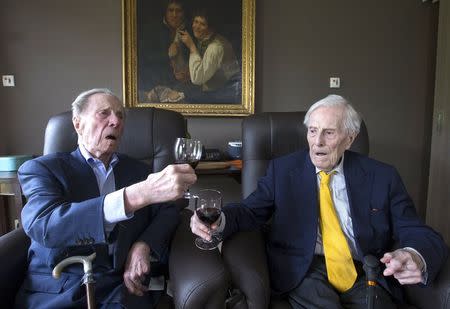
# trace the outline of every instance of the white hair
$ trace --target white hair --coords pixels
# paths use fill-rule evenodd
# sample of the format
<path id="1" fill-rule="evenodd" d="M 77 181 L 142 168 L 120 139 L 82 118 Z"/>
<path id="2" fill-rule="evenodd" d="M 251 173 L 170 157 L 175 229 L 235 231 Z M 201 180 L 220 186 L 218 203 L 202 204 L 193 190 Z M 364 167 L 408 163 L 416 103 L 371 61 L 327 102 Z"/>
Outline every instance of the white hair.
<path id="1" fill-rule="evenodd" d="M 95 94 L 103 94 L 111 96 L 115 98 L 119 101 L 121 101 L 112 91 L 106 88 L 96 88 L 89 90 L 85 91 L 78 95 L 76 99 L 73 101 L 72 106 L 72 116 L 75 117 L 79 116 L 84 110 L 88 102 L 90 97 Z"/>
<path id="2" fill-rule="evenodd" d="M 358 112 L 354 109 L 352 105 L 343 97 L 338 95 L 332 94 L 318 101 L 311 106 L 307 112 L 304 119 L 304 125 L 308 127 L 309 123 L 310 116 L 313 111 L 320 107 L 341 106 L 344 108 L 344 114 L 343 125 L 349 134 L 357 135 L 359 132 L 362 119 Z"/>

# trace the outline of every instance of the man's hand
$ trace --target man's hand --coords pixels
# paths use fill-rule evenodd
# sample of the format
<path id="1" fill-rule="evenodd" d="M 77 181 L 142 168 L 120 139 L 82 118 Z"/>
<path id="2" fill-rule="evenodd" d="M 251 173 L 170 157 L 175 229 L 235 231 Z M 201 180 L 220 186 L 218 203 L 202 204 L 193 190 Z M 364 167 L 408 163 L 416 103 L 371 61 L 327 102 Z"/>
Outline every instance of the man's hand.
<path id="1" fill-rule="evenodd" d="M 202 222 L 194 212 L 194 214 L 190 220 L 190 227 L 192 232 L 196 235 L 197 235 L 206 240 L 209 241 L 211 240 L 211 231 L 217 229 L 220 224 L 221 220 L 221 217 L 214 223 L 209 227 Z"/>
<path id="2" fill-rule="evenodd" d="M 147 287 L 142 284 L 145 279 L 146 275 L 150 272 L 150 248 L 145 242 L 141 242 L 134 243 L 129 252 L 125 266 L 125 270 L 123 276 L 125 285 L 130 293 L 138 296 L 142 296 L 147 291 Z"/>
<path id="3" fill-rule="evenodd" d="M 124 196 L 125 204 L 125 211 L 128 213 L 132 213 L 141 208 L 151 204 L 173 201 L 182 197 L 184 193 L 190 186 L 196 182 L 197 178 L 191 166 L 187 164 L 177 164 L 168 166 L 160 172 L 150 174 L 146 180 L 128 187 L 125 190 Z"/>
<path id="4" fill-rule="evenodd" d="M 417 254 L 411 251 L 403 249 L 399 249 L 392 252 L 385 253 L 383 257 L 379 260 L 386 265 L 386 269 L 382 272 L 384 276 L 388 276 L 393 275 L 402 285 L 407 284 L 414 284 L 422 282 L 422 269 L 423 267 L 421 259 Z"/>
<path id="5" fill-rule="evenodd" d="M 192 53 L 197 52 L 197 49 L 195 44 L 189 32 L 185 31 L 179 31 L 181 41 L 183 42 L 190 51 Z"/>
<path id="6" fill-rule="evenodd" d="M 177 164 L 173 165 L 170 165 L 160 172 L 151 174 L 147 178 L 145 182 L 145 190 L 151 200 L 151 203 L 157 203 L 175 200 L 182 197 L 184 193 L 190 186 L 196 182 L 197 178 L 193 169 L 187 164 Z"/>

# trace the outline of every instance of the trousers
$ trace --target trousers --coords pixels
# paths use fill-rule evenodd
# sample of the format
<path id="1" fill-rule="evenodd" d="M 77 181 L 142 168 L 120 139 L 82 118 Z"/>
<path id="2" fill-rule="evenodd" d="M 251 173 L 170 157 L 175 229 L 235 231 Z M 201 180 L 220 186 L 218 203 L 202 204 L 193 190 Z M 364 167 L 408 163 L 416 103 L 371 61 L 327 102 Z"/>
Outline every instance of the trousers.
<path id="1" fill-rule="evenodd" d="M 288 293 L 288 300 L 291 306 L 295 309 L 305 308 L 310 309 L 316 308 L 339 309 L 367 309 L 367 289 L 364 271 L 360 262 L 355 261 L 355 265 L 358 275 L 354 286 L 347 291 L 342 293 L 338 292 L 328 281 L 324 256 L 315 255 L 312 264 L 307 274 L 303 280 L 298 286 Z M 374 308 L 379 309 L 392 309 L 397 308 L 389 293 L 378 284 L 375 288 L 375 297 Z"/>

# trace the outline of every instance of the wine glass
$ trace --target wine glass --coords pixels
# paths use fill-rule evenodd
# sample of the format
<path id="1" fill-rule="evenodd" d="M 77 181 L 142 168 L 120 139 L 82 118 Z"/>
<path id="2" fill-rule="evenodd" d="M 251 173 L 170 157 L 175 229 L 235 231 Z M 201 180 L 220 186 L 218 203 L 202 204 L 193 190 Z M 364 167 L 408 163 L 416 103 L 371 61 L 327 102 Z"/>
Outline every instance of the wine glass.
<path id="1" fill-rule="evenodd" d="M 174 152 L 175 160 L 175 164 L 186 164 L 184 163 L 190 164 L 193 169 L 197 166 L 202 154 L 202 144 L 199 140 L 184 138 L 177 138 L 175 144 Z M 187 191 L 184 195 L 184 199 L 185 198 L 189 199 L 195 197 Z"/>
<path id="2" fill-rule="evenodd" d="M 216 190 L 210 189 L 205 189 L 198 192 L 195 197 L 195 211 L 198 218 L 205 224 L 209 227 L 218 220 L 221 215 L 222 201 L 222 196 L 221 192 Z M 219 233 L 211 231 L 211 238 L 209 241 L 199 237 L 195 238 L 195 243 L 197 247 L 203 250 L 211 250 L 217 248 L 222 239 Z"/>

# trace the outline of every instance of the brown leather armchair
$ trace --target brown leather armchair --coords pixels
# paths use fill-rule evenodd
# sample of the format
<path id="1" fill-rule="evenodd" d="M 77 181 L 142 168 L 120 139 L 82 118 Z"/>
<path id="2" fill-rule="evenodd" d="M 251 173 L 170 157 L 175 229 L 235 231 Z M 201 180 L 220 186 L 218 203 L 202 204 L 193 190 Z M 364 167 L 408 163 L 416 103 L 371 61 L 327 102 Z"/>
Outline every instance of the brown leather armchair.
<path id="1" fill-rule="evenodd" d="M 271 159 L 275 158 L 302 148 L 307 148 L 306 130 L 303 124 L 305 112 L 271 112 L 253 115 L 243 120 L 242 127 L 243 148 L 242 195 L 244 199 L 256 189 L 257 180 L 265 174 L 267 165 Z M 222 251 L 224 261 L 232 277 L 233 288 L 238 289 L 245 295 L 246 302 L 238 308 L 291 308 L 287 301 L 271 298 L 270 284 L 265 250 L 264 233 L 257 231 L 237 233 L 223 243 Z M 431 308 L 435 309 L 450 308 L 450 266 L 448 260 L 446 265 L 431 287 L 425 288 L 417 286 L 409 286 L 405 288 L 408 302 L 419 308 Z M 367 155 L 369 151 L 369 143 L 367 129 L 363 122 L 360 133 L 350 149 Z"/>
<path id="2" fill-rule="evenodd" d="M 197 249 L 194 244 L 194 237 L 189 228 L 189 220 L 192 213 L 185 208 L 181 212 L 181 222 L 177 229 L 172 243 L 169 261 L 169 275 L 174 298 L 164 296 L 157 308 L 218 308 L 217 304 L 224 304 L 229 280 L 229 276 L 223 265 L 218 251 L 202 251 Z M 127 109 L 126 124 L 119 151 L 137 159 L 142 160 L 153 166 L 153 171 L 160 171 L 173 161 L 173 147 L 176 137 L 185 136 L 185 119 L 180 113 L 156 108 Z M 5 308 L 13 307 L 15 295 L 23 280 L 27 265 L 27 250 L 30 244 L 30 240 L 20 228 L 0 237 L 0 297 L 2 304 Z M 45 133 L 44 154 L 63 151 L 71 151 L 77 147 L 77 137 L 72 124 L 72 112 L 65 112 L 54 116 L 48 122 Z M 181 203 L 180 210 L 184 207 L 186 203 Z"/>

